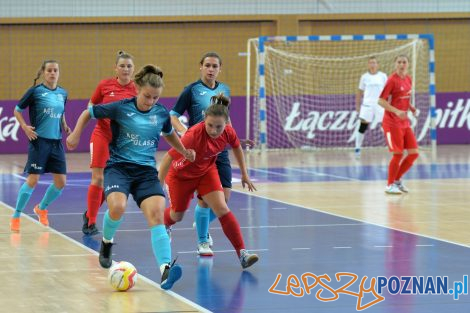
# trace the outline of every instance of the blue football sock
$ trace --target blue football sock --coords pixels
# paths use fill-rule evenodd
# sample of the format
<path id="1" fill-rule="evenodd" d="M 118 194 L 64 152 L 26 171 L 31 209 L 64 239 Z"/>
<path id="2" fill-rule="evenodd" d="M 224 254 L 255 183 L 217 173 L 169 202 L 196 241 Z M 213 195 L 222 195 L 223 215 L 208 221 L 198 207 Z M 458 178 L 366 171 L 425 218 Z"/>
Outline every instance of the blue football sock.
<path id="1" fill-rule="evenodd" d="M 195 210 L 194 217 L 196 224 L 196 228 L 198 236 L 198 242 L 200 243 L 207 242 L 207 236 L 209 229 L 209 217 L 211 211 L 213 211 L 209 208 L 205 208 L 201 207 L 198 205 L 196 205 Z"/>
<path id="2" fill-rule="evenodd" d="M 13 215 L 14 219 L 20 217 L 21 213 L 24 209 L 30 198 L 34 190 L 34 186 L 32 189 L 26 182 L 20 187 L 20 189 L 18 193 L 15 211 Z"/>
<path id="3" fill-rule="evenodd" d="M 217 217 L 213 211 L 212 209 L 210 210 L 209 223 L 212 223 L 216 218 L 217 220 Z"/>
<path id="4" fill-rule="evenodd" d="M 104 216 L 103 225 L 103 237 L 104 239 L 109 241 L 113 239 L 116 232 L 123 220 L 122 216 L 121 219 L 117 220 L 113 220 L 109 215 L 109 210 L 107 210 Z"/>
<path id="5" fill-rule="evenodd" d="M 151 227 L 151 243 L 153 252 L 159 266 L 170 263 L 171 261 L 171 249 L 170 240 L 165 227 L 162 223 Z"/>
<path id="6" fill-rule="evenodd" d="M 58 189 L 54 184 L 51 184 L 48 188 L 44 196 L 39 205 L 39 209 L 43 210 L 47 209 L 48 206 L 60 196 L 63 190 L 63 187 L 62 189 Z"/>

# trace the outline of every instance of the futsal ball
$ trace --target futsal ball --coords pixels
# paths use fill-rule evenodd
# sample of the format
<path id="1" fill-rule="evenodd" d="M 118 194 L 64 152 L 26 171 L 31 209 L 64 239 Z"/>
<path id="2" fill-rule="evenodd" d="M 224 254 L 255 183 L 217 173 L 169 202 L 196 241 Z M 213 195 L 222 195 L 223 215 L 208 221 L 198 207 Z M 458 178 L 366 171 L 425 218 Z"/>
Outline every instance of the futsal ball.
<path id="1" fill-rule="evenodd" d="M 108 280 L 113 289 L 120 291 L 126 291 L 131 289 L 135 284 L 137 280 L 137 271 L 135 267 L 129 262 L 122 261 L 113 265 L 110 269 L 108 275 Z"/>

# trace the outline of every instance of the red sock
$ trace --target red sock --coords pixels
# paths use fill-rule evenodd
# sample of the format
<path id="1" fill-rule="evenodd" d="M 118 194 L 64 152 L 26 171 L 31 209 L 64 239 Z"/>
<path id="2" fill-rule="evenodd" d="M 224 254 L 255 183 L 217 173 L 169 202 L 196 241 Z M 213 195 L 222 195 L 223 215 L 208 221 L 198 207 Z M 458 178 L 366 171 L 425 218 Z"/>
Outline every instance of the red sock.
<path id="1" fill-rule="evenodd" d="M 168 227 L 176 223 L 177 222 L 173 221 L 170 215 L 170 207 L 169 207 L 164 210 L 164 223 L 166 227 Z"/>
<path id="2" fill-rule="evenodd" d="M 414 162 L 418 157 L 419 154 L 417 153 L 413 153 L 415 154 L 408 154 L 406 158 L 401 162 L 398 172 L 396 176 L 396 180 L 400 180 L 400 179 L 403 175 L 405 173 L 410 169 Z"/>
<path id="3" fill-rule="evenodd" d="M 229 213 L 219 218 L 223 231 L 226 236 L 232 244 L 236 251 L 238 256 L 240 257 L 240 250 L 245 248 L 244 243 L 239 224 L 236 218 L 231 211 Z"/>
<path id="4" fill-rule="evenodd" d="M 400 162 L 402 158 L 402 154 L 393 154 L 393 156 L 389 164 L 388 178 L 387 185 L 389 185 L 393 184 L 396 179 L 400 166 Z"/>
<path id="5" fill-rule="evenodd" d="M 88 204 L 87 212 L 87 216 L 89 219 L 89 225 L 97 223 L 96 222 L 96 220 L 99 209 L 101 206 L 103 199 L 103 188 L 99 186 L 94 185 L 90 184 L 88 189 L 87 200 L 87 206 Z"/>

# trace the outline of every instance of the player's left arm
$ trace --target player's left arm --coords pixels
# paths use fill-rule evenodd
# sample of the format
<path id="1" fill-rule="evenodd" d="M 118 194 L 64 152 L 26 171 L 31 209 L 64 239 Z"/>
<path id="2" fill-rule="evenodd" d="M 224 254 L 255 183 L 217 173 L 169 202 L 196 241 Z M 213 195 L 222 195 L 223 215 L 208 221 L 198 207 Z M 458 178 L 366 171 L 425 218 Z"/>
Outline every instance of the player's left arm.
<path id="1" fill-rule="evenodd" d="M 68 125 L 66 121 L 65 114 L 65 112 L 62 116 L 62 120 L 61 121 L 62 125 L 62 129 L 64 130 L 67 135 L 70 135 L 72 131 L 70 127 Z"/>
<path id="2" fill-rule="evenodd" d="M 232 150 L 236 160 L 239 166 L 242 176 L 241 180 L 242 184 L 242 187 L 245 188 L 245 184 L 247 186 L 249 191 L 255 191 L 257 190 L 253 183 L 251 181 L 248 174 L 246 165 L 243 152 L 243 151 L 240 144 L 237 148 L 233 148 Z"/>

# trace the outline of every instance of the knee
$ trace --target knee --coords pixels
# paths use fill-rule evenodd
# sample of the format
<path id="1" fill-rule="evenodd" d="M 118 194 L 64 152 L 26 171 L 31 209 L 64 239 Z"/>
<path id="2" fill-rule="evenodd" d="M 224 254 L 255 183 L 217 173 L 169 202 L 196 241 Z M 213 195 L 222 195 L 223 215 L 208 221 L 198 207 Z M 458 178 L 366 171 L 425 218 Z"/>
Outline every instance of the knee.
<path id="1" fill-rule="evenodd" d="M 183 218 L 183 214 L 175 212 L 172 211 L 171 214 L 171 219 L 176 222 L 180 222 Z"/>
<path id="2" fill-rule="evenodd" d="M 358 132 L 362 134 L 366 132 L 364 131 L 366 131 L 368 127 L 368 123 L 361 122 L 360 125 Z"/>
<path id="3" fill-rule="evenodd" d="M 37 175 L 29 175 L 26 180 L 26 184 L 27 183 L 29 187 L 34 188 L 35 188 L 39 180 L 39 176 Z"/>
<path id="4" fill-rule="evenodd" d="M 230 212 L 230 208 L 229 210 L 228 206 L 222 206 L 213 208 L 212 209 L 218 218 L 223 216 L 229 213 Z"/>
<path id="5" fill-rule="evenodd" d="M 114 220 L 118 220 L 121 218 L 125 211 L 125 204 L 119 203 L 114 203 L 111 205 L 109 205 L 109 216 Z"/>
<path id="6" fill-rule="evenodd" d="M 102 186 L 104 183 L 104 177 L 103 173 L 93 173 L 92 176 L 91 183 L 94 185 L 98 186 Z"/>

